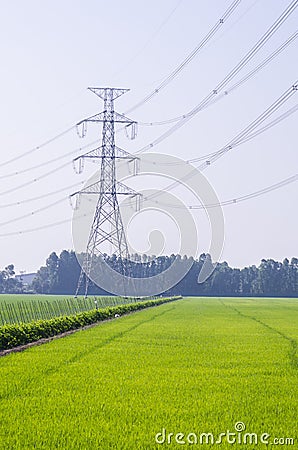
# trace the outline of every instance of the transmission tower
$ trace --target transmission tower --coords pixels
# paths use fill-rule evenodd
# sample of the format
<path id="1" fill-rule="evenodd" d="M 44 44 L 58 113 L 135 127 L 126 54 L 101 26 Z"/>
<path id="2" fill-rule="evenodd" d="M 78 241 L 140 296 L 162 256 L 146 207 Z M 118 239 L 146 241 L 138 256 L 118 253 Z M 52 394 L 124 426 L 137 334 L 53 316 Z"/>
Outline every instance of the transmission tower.
<path id="1" fill-rule="evenodd" d="M 120 261 L 122 275 L 131 276 L 130 270 L 128 245 L 122 220 L 117 195 L 124 195 L 139 198 L 139 194 L 116 180 L 116 159 L 121 158 L 137 163 L 138 158 L 131 155 L 115 145 L 115 123 L 125 124 L 131 129 L 134 139 L 136 122 L 114 111 L 114 100 L 126 93 L 129 89 L 107 88 L 87 88 L 99 97 L 104 100 L 104 111 L 81 121 L 77 125 L 82 127 L 82 138 L 86 133 L 86 126 L 88 122 L 97 122 L 102 123 L 102 139 L 101 146 L 76 158 L 73 163 L 78 165 L 78 172 L 82 172 L 85 159 L 98 159 L 100 166 L 100 176 L 98 181 L 71 195 L 71 197 L 83 194 L 94 194 L 98 196 L 94 215 L 76 291 L 76 297 L 85 283 L 84 293 L 87 298 L 91 271 L 94 258 L 103 256 L 102 245 L 108 243 L 112 244 L 113 252 Z"/>

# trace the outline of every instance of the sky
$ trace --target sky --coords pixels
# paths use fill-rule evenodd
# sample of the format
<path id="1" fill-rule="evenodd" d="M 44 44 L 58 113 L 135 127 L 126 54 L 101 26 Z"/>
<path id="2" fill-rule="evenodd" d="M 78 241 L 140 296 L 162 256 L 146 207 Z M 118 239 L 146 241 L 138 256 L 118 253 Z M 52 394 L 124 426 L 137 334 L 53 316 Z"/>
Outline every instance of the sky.
<path id="1" fill-rule="evenodd" d="M 78 175 L 73 171 L 72 158 L 94 147 L 81 148 L 101 138 L 101 126 L 90 124 L 85 139 L 80 139 L 74 129 L 47 145 L 41 145 L 78 122 L 102 110 L 103 102 L 88 90 L 87 86 L 130 88 L 128 92 L 115 102 L 115 109 L 121 113 L 127 111 L 153 91 L 194 49 L 220 18 L 232 1 L 168 0 L 147 2 L 134 0 L 108 2 L 101 0 L 27 0 L 2 3 L 0 35 L 1 58 L 0 79 L 1 160 L 0 165 L 0 269 L 12 263 L 18 271 L 35 272 L 51 253 L 73 248 L 71 220 L 73 212 L 67 196 L 82 188 L 83 183 L 96 171 L 96 165 L 86 162 L 84 172 Z M 149 101 L 127 114 L 132 119 L 142 123 L 161 121 L 187 113 L 206 97 L 262 36 L 291 2 L 286 0 L 242 0 L 232 15 L 194 59 L 162 90 Z M 174 156 L 184 161 L 218 151 L 265 110 L 298 79 L 297 39 L 269 64 L 240 87 L 197 114 L 183 126 L 150 150 L 154 153 Z M 235 268 L 259 263 L 262 258 L 284 259 L 298 256 L 297 221 L 297 182 L 256 198 L 224 207 L 225 241 L 221 258 Z M 257 137 L 230 151 L 204 171 L 204 175 L 217 194 L 220 201 L 236 198 L 274 184 L 297 173 L 297 112 Z M 287 20 L 227 88 L 243 77 L 297 30 L 298 12 L 297 7 Z M 121 130 L 116 134 L 117 144 L 129 152 L 134 153 L 156 139 L 172 125 L 144 126 L 140 124 L 137 139 L 129 140 Z M 143 250 L 150 219 L 155 230 L 160 220 L 147 214 L 137 218 L 132 234 L 139 240 L 139 248 Z M 208 219 L 199 212 L 193 212 L 200 236 L 200 251 L 208 251 L 209 240 Z M 167 186 L 167 180 L 150 179 L 129 180 L 134 189 L 152 186 L 161 189 Z M 177 237 L 170 225 L 165 225 L 168 230 L 166 252 L 177 251 Z M 272 119 L 297 104 L 297 93 L 283 105 Z M 196 200 L 180 186 L 175 191 L 189 204 L 194 204 Z M 46 227 L 60 221 L 60 225 Z"/>

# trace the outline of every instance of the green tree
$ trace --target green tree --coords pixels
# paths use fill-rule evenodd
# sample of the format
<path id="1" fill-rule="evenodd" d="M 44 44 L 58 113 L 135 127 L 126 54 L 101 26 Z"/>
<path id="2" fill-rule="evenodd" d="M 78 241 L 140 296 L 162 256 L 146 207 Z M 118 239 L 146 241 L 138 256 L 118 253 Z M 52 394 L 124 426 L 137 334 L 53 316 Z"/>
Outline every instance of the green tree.
<path id="1" fill-rule="evenodd" d="M 13 293 L 21 293 L 22 291 L 22 284 L 18 280 L 14 278 L 15 273 L 13 264 L 11 264 L 7 266 L 6 265 L 5 269 L 0 272 L 0 293 L 12 294 Z"/>

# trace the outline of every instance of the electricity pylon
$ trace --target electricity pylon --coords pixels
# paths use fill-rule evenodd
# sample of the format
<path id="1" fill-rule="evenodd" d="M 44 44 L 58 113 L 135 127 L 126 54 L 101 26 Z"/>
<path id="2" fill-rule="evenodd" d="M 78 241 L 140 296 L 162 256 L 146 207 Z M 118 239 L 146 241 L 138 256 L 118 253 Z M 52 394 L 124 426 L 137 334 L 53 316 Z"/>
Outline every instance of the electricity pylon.
<path id="1" fill-rule="evenodd" d="M 128 91 L 128 89 L 108 88 L 87 88 L 104 100 L 104 110 L 101 112 L 78 123 L 78 126 L 82 125 L 83 133 L 83 137 L 86 133 L 86 126 L 87 122 L 99 122 L 103 124 L 102 131 L 102 145 L 99 147 L 75 159 L 74 163 L 79 163 L 79 172 L 83 167 L 83 163 L 84 159 L 89 158 L 98 159 L 100 163 L 100 179 L 96 182 L 80 191 L 73 193 L 71 197 L 82 194 L 96 194 L 98 197 L 93 220 L 75 295 L 76 297 L 85 281 L 85 297 L 87 297 L 91 271 L 94 258 L 103 255 L 102 247 L 104 243 L 108 243 L 112 244 L 113 252 L 120 260 L 121 272 L 123 276 L 132 276 L 130 272 L 129 255 L 128 247 L 117 196 L 120 195 L 125 195 L 139 199 L 139 194 L 122 183 L 118 182 L 116 178 L 116 159 L 119 158 L 137 162 L 137 158 L 131 155 L 115 145 L 115 123 L 127 124 L 126 126 L 132 128 L 133 133 L 135 133 L 136 122 L 114 111 L 114 100 Z"/>

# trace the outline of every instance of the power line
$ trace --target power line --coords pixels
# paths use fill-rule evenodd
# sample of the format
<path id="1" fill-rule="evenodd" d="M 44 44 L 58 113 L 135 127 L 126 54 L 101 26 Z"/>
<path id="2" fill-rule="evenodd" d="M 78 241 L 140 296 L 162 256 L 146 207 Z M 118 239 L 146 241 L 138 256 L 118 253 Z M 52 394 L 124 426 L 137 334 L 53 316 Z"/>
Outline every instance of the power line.
<path id="1" fill-rule="evenodd" d="M 43 163 L 15 172 L 1 176 L 0 175 L 0 179 L 6 178 L 22 174 L 23 173 L 28 172 L 34 169 L 42 167 L 57 161 L 77 152 L 85 149 L 92 146 L 98 142 L 98 139 L 86 145 L 81 147 L 74 150 L 56 158 L 46 161 Z M 256 132 L 244 141 L 245 142 L 260 134 L 279 123 L 290 115 L 296 112 L 298 108 L 298 105 L 296 105 L 290 109 L 274 120 Z M 67 166 L 69 163 L 64 164 L 37 178 L 8 190 L 0 193 L 0 196 L 13 192 L 36 182 Z M 2 205 L 0 203 L 0 208 L 4 208 L 12 206 L 15 206 L 35 200 L 44 198 L 55 193 L 61 192 L 67 188 L 67 187 L 51 193 L 39 196 L 28 199 Z M 218 152 L 213 152 L 197 158 L 190 159 L 186 162 L 192 163 L 194 162 L 205 161 L 210 157 L 214 156 Z M 171 163 L 163 163 L 169 165 L 178 165 L 180 162 L 175 162 Z M 71 185 L 68 188 L 76 187 L 78 183 Z M 125 128 L 121 128 L 122 131 Z"/>
<path id="2" fill-rule="evenodd" d="M 240 142 L 242 144 L 247 142 L 252 139 L 268 130 L 287 118 L 298 110 L 298 104 L 296 104 L 284 113 L 279 116 L 275 119 L 270 122 L 266 125 L 258 130 L 254 132 L 251 132 L 247 137 L 242 139 Z M 194 158 L 187 161 L 187 162 L 191 163 L 198 162 L 204 160 L 206 163 L 206 158 L 210 157 L 210 159 L 208 159 L 208 164 L 206 165 L 210 165 L 209 162 L 212 158 L 214 155 L 218 154 L 218 151 L 211 154 L 197 158 Z"/>
<path id="3" fill-rule="evenodd" d="M 210 158 L 209 160 L 204 162 L 198 169 L 202 170 L 222 156 L 228 151 L 235 147 L 240 145 L 252 139 L 258 135 L 264 132 L 289 116 L 298 110 L 298 103 L 293 107 L 260 129 L 255 131 L 254 130 L 288 100 L 297 90 L 297 82 L 292 87 L 288 89 L 268 108 L 255 120 L 226 145 L 216 152 L 209 154 Z M 10 224 L 27 217 L 30 217 L 48 209 L 66 200 L 66 198 L 63 198 L 43 207 L 19 217 L 2 223 L 0 223 L 0 226 Z M 60 192 L 66 188 L 57 191 L 20 202 L 17 202 L 1 206 L 0 207 L 4 207 L 16 205 L 43 198 L 56 193 Z M 176 181 L 167 186 L 163 191 L 169 191 L 180 183 L 181 182 Z M 207 156 L 206 155 L 196 159 L 189 160 L 191 163 L 200 161 Z M 151 199 L 161 195 L 157 193 L 146 198 Z M 264 190 L 248 195 L 252 198 Z M 234 199 L 229 201 L 223 202 L 223 204 L 229 204 L 236 201 Z M 188 180 L 192 173 L 196 173 L 196 168 L 187 175 Z M 273 185 L 267 189 L 274 190 L 276 185 Z M 238 197 L 237 201 L 241 201 L 242 197 Z M 288 179 L 284 180 L 287 185 Z"/>
<path id="4" fill-rule="evenodd" d="M 265 126 L 258 130 L 250 134 L 245 138 L 236 145 L 242 144 L 262 133 L 286 118 L 291 114 L 298 110 L 298 103 L 296 105 L 275 119 Z M 31 212 L 19 217 L 0 224 L 0 226 L 6 225 L 22 219 L 28 217 L 35 215 L 40 212 L 46 210 L 67 199 L 67 197 Z M 227 204 L 235 203 L 237 201 L 242 201 L 242 198 L 247 197 L 252 198 L 257 196 L 257 194 L 264 191 L 264 193 L 268 191 L 276 189 L 275 186 L 279 186 L 280 183 L 269 187 L 264 190 L 258 191 L 247 196 L 241 197 L 216 204 L 210 206 L 208 207 L 219 206 L 224 206 Z M 61 192 L 67 188 L 64 188 L 41 196 L 36 197 L 32 199 L 28 199 L 22 202 L 16 202 L 11 204 L 5 205 L 0 205 L 0 208 L 11 206 L 19 205 L 33 200 L 45 198 L 45 197 Z M 190 160 L 187 162 L 191 163 L 199 161 L 206 158 L 206 156 L 213 156 L 219 153 L 214 151 L 213 153 L 201 157 L 197 159 Z M 292 177 L 281 182 L 287 184 L 296 180 L 297 175 Z M 170 190 L 168 185 L 164 190 L 165 191 Z M 71 188 L 77 186 L 77 183 L 74 185 L 68 187 Z M 201 209 L 198 207 L 193 207 L 193 209 Z M 179 164 L 179 162 L 171 164 L 175 165 Z M 171 187 L 174 187 L 174 183 L 178 182 L 174 182 Z M 165 204 L 157 201 L 156 203 Z M 157 196 L 162 194 L 154 194 Z M 85 182 L 81 182 L 82 185 Z"/>
<path id="5" fill-rule="evenodd" d="M 210 40 L 218 30 L 224 23 L 234 11 L 237 7 L 240 4 L 241 0 L 234 0 L 221 17 L 211 29 L 207 34 L 200 42 L 192 51 L 182 63 L 172 71 L 170 75 L 168 75 L 156 89 L 148 95 L 142 100 L 127 110 L 125 114 L 129 113 L 134 110 L 138 108 L 142 105 L 146 103 L 150 100 L 163 89 L 184 69 L 195 57 L 199 52 Z"/>
<path id="6" fill-rule="evenodd" d="M 291 108 L 287 111 L 263 127 L 258 130 L 254 132 L 249 134 L 248 137 L 242 140 L 241 143 L 242 144 L 247 142 L 259 135 L 263 133 L 269 129 L 273 127 L 282 121 L 287 118 L 298 110 L 298 103 Z"/>
<path id="7" fill-rule="evenodd" d="M 42 175 L 19 185 L 13 187 L 5 191 L 0 192 L 0 196 L 5 195 L 11 193 L 28 186 L 32 184 L 36 183 L 54 173 L 70 165 L 70 164 L 69 160 L 67 162 L 47 172 Z M 39 167 L 46 165 L 50 162 L 51 162 L 64 158 L 65 154 L 63 156 L 56 158 L 53 160 L 45 162 L 40 164 Z M 90 143 L 85 146 L 79 148 L 79 149 L 83 149 L 91 146 L 98 142 L 98 140 L 93 141 L 95 142 Z M 24 170 L 28 171 L 33 169 L 37 167 L 36 166 Z M 78 149 L 74 150 L 78 152 Z M 74 151 L 73 151 L 69 153 L 74 153 Z M 12 173 L 8 175 L 12 176 Z"/>
<path id="8" fill-rule="evenodd" d="M 254 55 L 256 47 L 259 49 L 271 37 L 294 10 L 297 6 L 298 0 L 294 0 L 267 32 L 249 53 L 251 53 L 250 58 Z M 74 125 L 39 145 L 15 157 L 0 164 L 0 167 L 5 166 L 22 158 L 36 151 L 58 139 L 74 129 L 77 125 Z M 259 70 L 277 55 L 297 37 L 297 32 L 289 38 L 278 50 L 271 55 L 260 65 L 232 87 L 229 92 L 237 87 Z M 195 107 L 192 111 L 176 118 L 170 119 L 168 121 L 156 122 L 158 124 L 163 124 L 182 119 L 182 121 L 192 117 L 195 113 Z M 227 18 L 238 5 L 241 0 L 238 0 L 233 2 L 223 15 L 223 18 Z M 215 90 L 217 95 L 221 86 L 227 82 L 225 80 L 232 76 L 236 69 L 235 67 L 230 73 L 212 92 L 215 96 Z M 169 135 L 167 131 L 167 136 L 162 135 L 162 136 L 139 151 L 140 152 L 145 150 L 151 148 Z M 247 54 L 240 63 L 236 67 L 247 63 Z M 6 176 L 12 176 L 19 173 L 12 173 Z M 175 130 L 170 130 L 172 135 Z M 221 18 L 219 22 L 220 24 L 222 19 Z M 143 124 L 150 124 L 148 123 L 140 123 Z M 191 54 L 196 50 L 195 48 Z M 24 173 L 26 169 L 25 170 L 20 173 Z M 179 127 L 183 125 L 183 124 L 179 125 Z M 38 166 L 32 167 L 37 168 Z M 200 43 L 198 47 L 202 44 Z M 7 177 L 4 176 L 0 178 Z"/>
<path id="9" fill-rule="evenodd" d="M 286 8 L 276 21 L 275 21 L 258 41 L 234 67 L 214 89 L 189 112 L 178 122 L 162 134 L 152 142 L 141 148 L 135 153 L 140 153 L 149 150 L 160 143 L 188 122 L 194 116 L 208 105 L 210 101 L 214 99 L 225 87 L 245 66 L 276 32 L 280 27 L 290 16 L 294 11 L 298 5 L 298 0 L 293 0 L 290 5 Z"/>
<path id="10" fill-rule="evenodd" d="M 9 178 L 14 176 L 18 176 L 24 173 L 30 172 L 32 170 L 40 168 L 45 166 L 54 162 L 56 162 L 79 151 L 81 151 L 91 146 L 92 146 L 98 142 L 98 140 L 96 140 L 84 146 L 75 149 L 58 157 L 48 160 L 34 166 L 17 171 L 13 172 L 0 176 L 0 180 L 1 179 Z"/>
<path id="11" fill-rule="evenodd" d="M 77 123 L 69 128 L 51 138 L 35 147 L 15 157 L 0 164 L 0 168 L 3 167 L 35 152 L 55 141 L 67 134 L 72 130 L 77 128 Z M 0 176 L 0 179 L 8 178 L 14 176 L 22 174 L 34 169 L 39 168 L 48 164 L 52 162 L 57 161 L 76 152 L 84 149 L 97 143 L 99 141 L 97 140 L 87 144 L 59 157 L 46 161 L 38 165 L 15 172 L 12 172 L 8 174 Z M 122 127 L 115 131 L 116 134 L 122 131 L 127 127 Z"/>
<path id="12" fill-rule="evenodd" d="M 67 198 L 63 198 L 58 200 L 46 206 L 44 206 L 36 210 L 25 214 L 16 218 L 3 222 L 0 223 L 0 226 L 4 226 L 9 224 L 14 223 L 18 221 L 28 217 L 32 217 L 32 216 L 49 209 L 50 208 L 67 200 Z"/>
<path id="13" fill-rule="evenodd" d="M 232 92 L 249 80 L 261 70 L 283 51 L 298 38 L 298 31 L 297 31 L 289 37 L 286 41 L 259 64 L 241 79 L 229 88 L 212 100 L 209 101 L 202 110 L 208 107 L 218 101 Z M 144 126 L 162 126 L 168 124 L 174 123 L 182 119 L 187 118 L 188 114 L 177 116 L 172 118 L 161 121 L 151 122 L 138 122 L 139 125 Z"/>
<path id="14" fill-rule="evenodd" d="M 84 184 L 84 181 L 81 181 L 81 182 L 66 186 L 62 188 L 55 191 L 48 192 L 48 193 L 33 197 L 18 201 L 0 205 L 0 209 L 5 208 L 16 206 L 20 206 L 20 205 L 34 201 L 43 199 L 47 197 L 55 195 L 55 194 L 63 192 L 63 191 L 72 189 L 79 186 L 80 185 Z"/>
<path id="15" fill-rule="evenodd" d="M 44 147 L 48 145 L 58 139 L 62 137 L 66 134 L 77 127 L 74 125 L 69 128 L 65 130 L 44 142 L 37 146 L 15 157 L 0 164 L 0 167 L 3 167 L 20 159 L 31 154 Z M 161 24 L 158 29 L 154 34 L 158 33 L 167 22 L 181 4 L 182 0 L 179 0 L 177 4 L 166 18 Z M 1 176 L 0 175 L 0 179 L 8 178 L 8 177 L 21 174 L 33 169 L 37 168 L 42 167 L 42 163 L 41 165 L 37 165 L 31 168 Z M 43 165 L 52 162 L 56 161 L 60 158 L 57 158 L 44 163 Z M 61 159 L 71 154 L 71 152 L 61 156 Z M 89 146 L 87 145 L 77 150 L 81 150 Z M 124 126 L 121 130 L 116 130 L 118 132 L 126 128 Z M 144 45 L 147 46 L 148 42 Z M 89 145 L 93 145 L 95 142 L 94 143 Z"/>
<path id="16" fill-rule="evenodd" d="M 9 193 L 11 193 L 28 186 L 35 183 L 64 168 L 69 165 L 70 165 L 70 162 L 68 160 L 66 163 L 49 171 L 42 175 L 38 177 L 28 181 L 24 183 L 9 189 L 5 191 L 0 192 L 0 196 L 5 195 Z"/>
<path id="17" fill-rule="evenodd" d="M 13 172 L 0 176 L 0 179 L 3 179 L 21 175 L 21 174 L 29 172 L 32 170 L 46 166 L 52 162 L 56 162 L 79 151 L 81 151 L 85 149 L 95 145 L 98 141 L 97 139 L 87 144 L 60 156 L 43 162 L 34 166 L 30 166 L 29 168 L 21 169 L 23 170 Z M 34 149 L 17 157 L 19 159 L 34 151 L 40 148 L 57 139 L 70 130 L 70 129 L 64 133 L 56 136 L 45 143 L 40 145 Z M 122 127 L 115 131 L 115 134 L 125 130 L 126 127 Z M 14 160 L 10 160 L 3 164 L 7 164 Z M 77 127 L 77 124 L 70 128 L 73 129 Z M 17 189 L 24 187 L 24 185 L 20 185 Z M 58 166 L 57 170 L 60 168 Z M 38 180 L 34 180 L 34 182 Z M 0 166 L 1 168 L 1 163 Z"/>
<path id="18" fill-rule="evenodd" d="M 247 141 L 251 137 L 251 133 L 256 129 L 266 120 L 273 114 L 287 101 L 297 92 L 298 88 L 298 81 L 294 81 L 296 82 L 289 88 L 272 104 L 259 116 L 233 139 L 225 146 L 214 154 L 210 159 L 198 167 L 199 170 L 203 170 L 205 167 L 209 166 L 218 159 L 233 148 Z"/>
<path id="19" fill-rule="evenodd" d="M 298 32 L 296 32 L 275 51 L 270 55 L 260 64 L 242 79 L 233 85 L 229 90 L 224 92 L 221 96 L 222 97 L 238 87 L 260 70 L 297 38 Z M 184 121 L 194 116 L 195 114 L 219 99 L 219 98 L 210 101 L 204 106 L 201 105 L 204 100 L 199 104 L 201 106 L 198 111 L 193 110 L 183 115 L 163 121 L 157 122 L 141 122 L 140 125 L 162 125 L 179 121 L 182 122 L 177 124 L 179 128 L 184 125 Z M 68 133 L 76 127 L 76 125 L 74 125 L 39 145 L 25 152 L 18 156 L 4 162 L 0 164 L 0 167 L 5 166 L 22 158 L 32 153 L 53 142 Z M 294 0 L 291 4 L 284 12 L 270 29 L 270 33 L 277 31 L 277 27 L 279 27 L 294 10 L 296 8 L 298 0 Z M 169 130 L 154 141 L 141 149 L 137 152 L 141 152 L 151 148 L 159 143 L 175 131 L 176 131 L 176 125 Z M 16 172 L 1 176 L 0 179 L 6 178 L 29 171 L 60 159 L 60 157 L 35 166 Z M 240 0 L 233 3 L 228 9 L 225 14 L 234 6 L 236 9 L 236 5 Z M 212 92 L 213 95 L 217 95 L 219 88 L 217 87 Z M 61 159 L 72 153 L 71 151 L 67 154 L 61 156 Z M 115 132 L 123 131 L 124 127 Z M 268 32 L 263 36 L 263 40 Z M 266 40 L 270 39 L 267 35 Z M 24 186 L 21 184 L 20 188 Z M 223 80 L 220 85 L 224 82 Z M 232 72 L 236 69 L 234 68 Z"/>
<path id="20" fill-rule="evenodd" d="M 273 120 L 263 127 L 256 131 L 250 134 L 247 138 L 242 140 L 241 143 L 244 143 L 252 139 L 268 130 L 287 118 L 298 110 L 298 103 Z M 159 162 L 159 165 L 171 166 L 175 166 L 187 163 L 193 163 L 203 161 L 209 161 L 211 157 L 215 155 L 218 151 L 213 152 L 209 153 L 196 158 L 189 159 L 185 161 L 167 162 Z"/>
<path id="21" fill-rule="evenodd" d="M 238 204 L 241 202 L 249 200 L 253 198 L 261 196 L 274 190 L 277 190 L 298 180 L 298 173 L 277 183 L 262 189 L 246 195 L 221 202 L 213 204 L 205 205 L 190 205 L 188 209 L 201 209 L 217 207 L 221 206 L 222 207 L 227 206 L 231 204 Z M 63 224 L 70 223 L 74 220 L 78 220 L 84 217 L 91 216 L 92 213 L 88 214 L 83 214 L 72 219 L 61 220 L 37 227 L 16 231 L 5 233 L 0 233 L 0 237 L 5 237 L 12 236 L 21 235 L 42 230 L 55 227 Z M 156 201 L 156 203 L 168 206 L 175 208 L 184 208 L 177 205 L 172 205 L 162 202 Z M 143 199 L 146 200 L 150 198 L 148 197 Z"/>
<path id="22" fill-rule="evenodd" d="M 258 117 L 239 133 L 227 144 L 212 155 L 209 160 L 206 161 L 192 170 L 190 172 L 187 176 L 187 179 L 196 174 L 198 170 L 202 171 L 208 167 L 213 163 L 235 147 L 239 146 L 251 138 L 253 132 L 254 136 L 261 133 L 256 133 L 255 131 L 259 126 L 261 124 L 275 112 L 288 100 L 297 92 L 298 88 L 298 81 L 294 81 L 296 82 L 289 88 L 272 104 L 260 115 Z M 184 181 L 184 178 L 181 179 L 170 184 L 162 190 L 164 191 L 168 191 L 180 184 L 181 181 Z M 161 194 L 155 193 L 150 196 L 151 199 L 156 197 Z M 265 125 L 264 132 L 267 128 Z"/>
<path id="23" fill-rule="evenodd" d="M 294 182 L 298 181 L 298 174 L 296 174 L 279 182 L 269 186 L 262 189 L 239 197 L 237 197 L 217 203 L 204 205 L 205 204 L 197 205 L 188 205 L 187 208 L 195 210 L 206 209 L 217 207 L 222 207 L 252 199 L 281 188 Z M 185 208 L 185 206 L 177 205 L 159 201 L 154 201 L 154 203 L 159 204 L 164 206 L 168 206 L 172 208 L 183 209 Z M 150 198 L 146 197 L 142 199 L 145 201 Z"/>
<path id="24" fill-rule="evenodd" d="M 267 114 L 262 119 L 261 115 L 258 119 L 255 119 L 259 122 L 256 124 L 251 124 L 252 128 L 244 130 L 245 134 L 242 136 L 237 135 L 238 141 L 233 142 L 233 145 L 229 145 L 230 148 L 224 148 L 216 152 L 209 154 L 211 160 L 204 162 L 204 168 L 209 165 L 220 157 L 232 148 L 237 146 L 242 143 L 246 142 L 259 134 L 265 131 L 269 128 L 277 123 L 281 120 L 291 114 L 288 112 L 273 121 L 269 124 L 259 130 L 255 131 L 256 127 L 258 126 L 282 105 L 288 98 L 280 98 L 278 104 L 277 102 L 273 109 L 265 112 Z M 52 142 L 72 130 L 76 126 L 72 126 L 72 127 L 47 141 L 31 150 L 28 151 L 21 155 L 3 163 L 0 166 L 4 166 L 33 152 Z M 67 163 L 63 165 L 50 171 L 35 179 L 8 190 L 4 192 L 0 193 L 0 196 L 14 191 L 36 182 L 64 167 L 70 163 Z M 41 164 L 30 168 L 31 169 L 24 169 L 18 173 L 8 174 L 7 176 L 20 175 L 18 174 L 23 173 L 33 169 L 41 167 L 42 165 L 46 165 L 47 163 L 57 161 L 58 159 L 66 157 L 69 154 L 67 154 L 60 157 L 50 161 Z M 256 68 L 245 77 L 233 86 L 230 90 L 235 89 L 240 83 L 245 82 L 242 80 L 247 79 L 247 77 L 252 75 L 252 73 L 256 73 Z M 288 11 L 288 16 L 282 20 L 284 21 L 293 10 L 290 13 L 290 6 L 295 9 L 297 5 L 297 0 L 290 5 L 286 11 Z M 288 40 L 277 50 L 272 54 L 270 55 L 271 59 L 274 53 L 276 57 L 277 51 L 282 51 L 281 48 L 282 47 L 289 44 Z M 297 35 L 297 31 L 290 39 L 296 39 Z M 27 217 L 38 212 L 38 210 L 25 216 Z M 297 110 L 297 105 L 292 109 L 292 113 Z M 257 67 L 259 71 L 264 62 Z M 45 210 L 48 207 L 44 207 L 39 210 Z M 61 201 L 53 202 L 52 206 L 53 205 Z M 284 22 L 279 22 L 278 27 Z M 34 199 L 30 199 L 23 202 L 31 201 Z M 269 29 L 273 31 L 273 26 Z M 149 143 L 149 148 L 153 147 Z M 11 223 L 11 221 L 3 223 Z M 7 178 L 4 175 L 2 178 Z M 50 194 L 45 194 L 46 197 Z M 295 90 L 298 89 L 296 85 Z M 201 157 L 200 159 L 201 161 L 203 157 Z M 195 159 L 197 162 L 199 159 Z M 51 205 L 47 206 L 51 208 Z M 269 57 L 265 60 L 266 62 Z M 267 40 L 270 38 L 268 36 Z M 240 62 L 236 67 L 242 62 Z M 93 144 L 88 144 L 87 146 Z M 40 198 L 44 196 L 39 196 Z M 233 71 L 229 72 L 232 73 Z M 280 117 L 285 116 L 282 118 Z M 16 219 L 19 220 L 20 218 Z M 19 203 L 14 204 L 20 204 Z"/>
<path id="25" fill-rule="evenodd" d="M 15 157 L 0 164 L 0 167 L 3 167 L 24 157 L 37 151 L 43 147 L 49 144 L 62 137 L 68 133 L 72 130 L 76 128 L 76 126 L 74 125 L 60 133 L 41 144 Z"/>
<path id="26" fill-rule="evenodd" d="M 46 229 L 50 228 L 64 224 L 69 223 L 71 223 L 71 219 L 64 219 L 66 220 L 62 220 L 48 224 L 41 226 L 33 228 L 22 230 L 12 232 L 1 234 L 0 233 L 0 237 L 7 237 L 12 236 L 21 235 Z"/>

